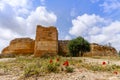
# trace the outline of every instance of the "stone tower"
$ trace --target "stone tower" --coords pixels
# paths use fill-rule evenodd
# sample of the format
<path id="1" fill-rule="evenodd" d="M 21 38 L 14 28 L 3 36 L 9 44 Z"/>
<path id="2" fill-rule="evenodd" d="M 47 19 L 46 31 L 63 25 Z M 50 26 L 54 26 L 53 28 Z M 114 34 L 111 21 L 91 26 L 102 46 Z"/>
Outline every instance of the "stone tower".
<path id="1" fill-rule="evenodd" d="M 44 27 L 40 25 L 37 25 L 36 36 L 35 41 L 34 56 L 37 57 L 42 56 L 46 54 L 52 55 L 56 55 L 58 52 L 58 32 L 56 28 L 52 26 L 48 27 Z"/>

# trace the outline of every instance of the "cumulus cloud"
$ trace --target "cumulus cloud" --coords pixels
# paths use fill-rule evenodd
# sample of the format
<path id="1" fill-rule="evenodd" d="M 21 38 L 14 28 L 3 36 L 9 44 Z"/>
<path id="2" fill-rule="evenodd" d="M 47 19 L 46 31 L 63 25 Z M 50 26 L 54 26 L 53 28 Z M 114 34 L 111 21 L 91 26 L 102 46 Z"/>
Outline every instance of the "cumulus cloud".
<path id="1" fill-rule="evenodd" d="M 85 37 L 88 41 L 92 42 L 101 43 L 99 44 L 104 44 L 111 43 L 112 45 L 113 46 L 118 49 L 120 49 L 120 47 L 118 43 L 120 43 L 119 36 L 120 38 L 120 21 L 110 21 L 103 18 L 97 15 L 93 14 L 91 15 L 85 14 L 80 16 L 79 16 L 75 19 L 72 20 L 72 22 L 73 26 L 70 28 L 69 33 L 72 35 L 77 36 L 81 36 Z"/>
<path id="2" fill-rule="evenodd" d="M 41 24 L 39 25 L 50 26 L 55 24 L 57 20 L 57 16 L 51 11 L 49 11 L 43 6 L 39 6 L 35 8 L 37 9 L 32 9 L 33 7 L 32 8 L 32 4 L 31 2 L 33 1 L 25 0 L 1 0 L 0 3 L 0 32 L 4 34 L 0 34 L 0 41 L 5 43 L 3 43 L 1 44 L 0 49 L 4 48 L 1 46 L 5 44 L 10 40 L 16 37 L 23 37 L 28 36 L 33 38 L 34 36 L 35 38 L 36 25 Z"/>
<path id="3" fill-rule="evenodd" d="M 94 28 L 96 28 L 96 27 L 98 28 L 101 27 L 101 26 L 103 23 L 106 23 L 106 21 L 104 20 L 105 19 L 100 17 L 100 16 L 97 16 L 98 15 L 92 14 L 92 15 L 84 14 L 84 15 L 80 16 L 77 17 L 77 18 L 72 20 L 73 27 L 70 30 L 69 33 L 76 36 L 78 36 L 78 35 L 84 35 L 84 36 L 89 34 L 89 32 L 87 32 L 89 29 L 92 29 L 93 31 L 92 32 L 90 32 L 91 33 L 96 31 L 94 31 Z M 86 32 L 83 32 L 86 31 Z M 93 29 L 92 28 L 93 28 Z"/>
<path id="4" fill-rule="evenodd" d="M 7 40 L 12 39 L 16 37 L 20 37 L 21 36 L 17 33 L 13 32 L 9 29 L 1 28 L 0 26 L 0 32 L 4 34 L 2 34 L 1 33 L 0 38 L 3 39 Z"/>
<path id="5" fill-rule="evenodd" d="M 19 34 L 14 32 L 11 30 L 7 28 L 0 27 L 0 32 L 3 34 L 0 34 L 0 51 L 9 44 L 10 40 L 11 40 L 17 37 L 21 37 L 21 35 L 19 35 Z"/>
<path id="6" fill-rule="evenodd" d="M 7 5 L 5 4 L 10 5 L 17 15 L 21 15 L 22 14 L 23 15 L 28 14 L 29 10 L 30 9 L 32 5 L 32 1 L 26 0 L 1 0 L 0 3 L 0 4 L 4 4 Z"/>
<path id="7" fill-rule="evenodd" d="M 56 15 L 52 12 L 48 12 L 45 7 L 37 7 L 35 11 L 32 11 L 30 15 L 29 15 L 27 19 L 26 19 L 29 32 L 36 29 L 35 28 L 35 27 L 32 26 L 36 26 L 38 24 L 44 25 L 45 26 L 54 25 L 57 19 Z"/>

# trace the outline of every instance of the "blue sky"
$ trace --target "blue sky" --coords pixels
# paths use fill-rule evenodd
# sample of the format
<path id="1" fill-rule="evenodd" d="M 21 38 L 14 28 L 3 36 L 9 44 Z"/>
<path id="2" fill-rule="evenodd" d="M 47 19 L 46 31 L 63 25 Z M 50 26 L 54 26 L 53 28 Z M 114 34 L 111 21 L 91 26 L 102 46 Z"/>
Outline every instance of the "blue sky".
<path id="1" fill-rule="evenodd" d="M 59 39 L 70 39 L 74 38 L 78 36 L 82 36 L 90 42 L 93 43 L 97 43 L 105 45 L 109 43 L 118 50 L 120 50 L 120 0 L 0 0 L 0 33 L 1 31 L 0 38 L 0 51 L 9 44 L 10 40 L 21 37 L 29 37 L 34 39 L 35 37 L 36 25 L 39 24 L 47 27 L 52 25 L 57 27 L 59 34 Z"/>

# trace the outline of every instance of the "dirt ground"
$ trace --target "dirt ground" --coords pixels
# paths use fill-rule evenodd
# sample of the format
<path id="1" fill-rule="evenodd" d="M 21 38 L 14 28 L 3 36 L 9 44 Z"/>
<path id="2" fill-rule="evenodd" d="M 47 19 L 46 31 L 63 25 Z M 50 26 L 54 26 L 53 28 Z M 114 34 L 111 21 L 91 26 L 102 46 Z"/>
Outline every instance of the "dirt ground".
<path id="1" fill-rule="evenodd" d="M 115 74 L 111 72 L 101 72 L 88 70 L 84 68 L 76 68 L 73 73 L 52 73 L 45 75 L 40 74 L 42 75 L 38 77 L 34 76 L 30 77 L 26 79 L 20 78 L 21 75 L 14 74 L 13 76 L 13 74 L 11 75 L 5 74 L 7 75 L 2 75 L 2 70 L 0 70 L 0 80 L 120 80 L 120 73 L 116 74 Z M 115 65 L 120 65 L 120 61 L 118 60 L 101 59 L 99 59 L 91 58 L 83 57 L 85 58 L 81 58 L 85 63 L 96 64 L 100 64 L 104 61 L 108 63 L 110 65 L 117 64 Z M 6 61 L 15 60 L 15 58 L 3 58 L 5 59 L 0 59 L 0 63 L 2 60 L 2 62 Z M 75 59 L 79 59 L 77 58 L 72 58 Z M 17 72 L 20 73 L 20 72 L 21 71 Z"/>

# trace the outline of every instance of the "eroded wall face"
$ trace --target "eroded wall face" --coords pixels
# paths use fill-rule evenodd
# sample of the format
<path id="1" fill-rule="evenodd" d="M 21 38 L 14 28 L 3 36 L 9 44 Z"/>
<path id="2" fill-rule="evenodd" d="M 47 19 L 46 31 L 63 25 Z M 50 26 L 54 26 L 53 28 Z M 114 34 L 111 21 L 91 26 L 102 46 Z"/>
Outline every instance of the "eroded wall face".
<path id="1" fill-rule="evenodd" d="M 17 38 L 13 40 L 12 40 L 9 45 L 9 46 L 5 48 L 2 50 L 2 54 L 13 54 L 20 55 L 18 54 L 22 55 L 33 54 L 34 52 L 34 40 L 29 38 Z"/>
<path id="2" fill-rule="evenodd" d="M 70 40 L 59 40 L 58 42 L 58 46 L 59 54 L 63 56 L 66 56 L 67 53 L 69 53 L 68 44 Z"/>
<path id="3" fill-rule="evenodd" d="M 37 28 L 36 33 L 35 46 L 34 50 L 35 48 L 34 52 L 34 56 L 39 57 L 37 56 L 42 56 L 46 54 L 52 55 L 56 55 L 58 52 L 58 32 L 56 28 L 51 26 L 52 27 L 45 27 L 38 25 Z"/>

